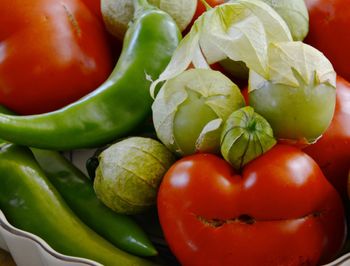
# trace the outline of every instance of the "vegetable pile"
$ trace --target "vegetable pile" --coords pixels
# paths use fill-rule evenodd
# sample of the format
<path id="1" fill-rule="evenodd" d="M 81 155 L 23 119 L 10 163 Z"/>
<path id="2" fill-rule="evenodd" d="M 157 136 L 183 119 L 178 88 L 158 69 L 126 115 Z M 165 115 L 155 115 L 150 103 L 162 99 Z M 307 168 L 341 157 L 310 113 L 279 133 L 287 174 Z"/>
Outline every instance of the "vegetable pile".
<path id="1" fill-rule="evenodd" d="M 330 262 L 346 252 L 348 195 L 350 163 L 350 83 L 338 75 L 336 71 L 348 78 L 340 60 L 327 51 L 328 41 L 315 25 L 322 15 L 312 2 L 324 3 L 324 9 L 341 6 L 342 0 L 323 1 L 283 0 L 180 1 L 176 0 L 105 0 L 97 1 L 67 0 L 61 1 L 41 0 L 30 6 L 7 0 L 1 6 L 0 18 L 0 83 L 0 208 L 10 223 L 19 228 L 37 235 L 62 254 L 91 259 L 106 265 L 318 265 Z M 59 152 L 90 148 L 98 149 L 86 164 L 90 179 Z M 337 33 L 344 30 L 343 41 L 350 35 L 350 27 L 333 29 Z M 123 44 L 118 60 L 113 59 L 120 47 L 119 41 Z M 110 65 L 116 61 L 113 71 Z"/>

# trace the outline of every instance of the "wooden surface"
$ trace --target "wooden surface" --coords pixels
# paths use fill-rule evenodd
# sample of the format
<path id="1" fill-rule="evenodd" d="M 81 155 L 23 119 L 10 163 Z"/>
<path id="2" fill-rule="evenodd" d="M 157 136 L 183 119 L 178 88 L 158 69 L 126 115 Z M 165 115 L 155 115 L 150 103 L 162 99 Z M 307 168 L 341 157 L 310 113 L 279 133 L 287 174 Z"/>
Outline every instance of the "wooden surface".
<path id="1" fill-rule="evenodd" d="M 0 249 L 0 266 L 16 266 L 16 265 L 13 260 L 9 253 L 6 252 Z"/>

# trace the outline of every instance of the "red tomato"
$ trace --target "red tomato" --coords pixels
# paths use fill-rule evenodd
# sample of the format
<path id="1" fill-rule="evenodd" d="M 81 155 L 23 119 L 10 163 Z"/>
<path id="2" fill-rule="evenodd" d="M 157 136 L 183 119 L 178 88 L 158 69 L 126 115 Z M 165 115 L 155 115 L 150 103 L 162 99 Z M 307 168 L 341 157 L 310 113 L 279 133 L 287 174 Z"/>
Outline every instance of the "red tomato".
<path id="1" fill-rule="evenodd" d="M 350 199 L 350 172 L 349 170 L 348 181 L 348 187 L 347 191 L 348 199 Z"/>
<path id="2" fill-rule="evenodd" d="M 197 8 L 194 16 L 193 21 L 195 21 L 200 15 L 206 11 L 206 7 L 205 6 L 202 2 L 201 0 L 198 0 Z M 225 0 L 206 0 L 207 3 L 212 7 L 214 7 L 221 4 L 225 3 Z"/>
<path id="3" fill-rule="evenodd" d="M 99 0 L 82 0 L 85 4 L 90 10 L 93 13 L 103 21 L 101 10 L 101 1 Z"/>
<path id="4" fill-rule="evenodd" d="M 241 92 L 245 100 L 247 106 L 248 104 L 249 106 L 249 97 L 248 88 L 247 86 L 245 87 L 241 90 Z"/>
<path id="5" fill-rule="evenodd" d="M 306 148 L 304 151 L 310 155 L 319 165 L 325 175 L 328 179 L 343 196 L 346 196 L 347 188 L 347 180 L 350 167 L 350 83 L 339 77 L 337 78 L 337 87 L 336 94 L 337 92 L 336 107 L 334 117 L 330 126 L 318 142 Z"/>
<path id="6" fill-rule="evenodd" d="M 347 188 L 348 192 L 347 190 L 348 194 L 348 199 L 350 199 L 350 172 L 349 170 L 348 181 L 348 190 Z"/>
<path id="7" fill-rule="evenodd" d="M 12 0 L 2 0 L 0 7 L 0 44 L 0 103 L 18 113 L 29 114 L 51 111 L 74 101 L 98 87 L 108 76 L 112 69 L 112 60 L 106 34 L 102 24 L 80 0 L 38 0 L 34 1 Z"/>
<path id="8" fill-rule="evenodd" d="M 350 39 L 350 13 L 349 0 L 305 0 L 309 11 L 310 21 L 310 29 L 308 37 L 305 41 L 323 52 L 330 60 L 338 73 L 346 79 L 350 81 L 350 69 L 349 65 L 350 57 L 350 51 L 349 47 Z"/>
<path id="9" fill-rule="evenodd" d="M 290 146 L 277 145 L 267 153 L 248 164 L 240 175 L 224 160 L 212 154 L 198 154 L 183 158 L 172 166 L 163 179 L 158 196 L 158 210 L 161 224 L 167 241 L 171 249 L 182 265 L 232 265 L 239 266 L 290 265 L 313 265 L 331 260 L 343 245 L 346 229 L 343 207 L 340 198 L 335 190 L 324 177 L 317 164 L 308 156 L 298 149 Z"/>

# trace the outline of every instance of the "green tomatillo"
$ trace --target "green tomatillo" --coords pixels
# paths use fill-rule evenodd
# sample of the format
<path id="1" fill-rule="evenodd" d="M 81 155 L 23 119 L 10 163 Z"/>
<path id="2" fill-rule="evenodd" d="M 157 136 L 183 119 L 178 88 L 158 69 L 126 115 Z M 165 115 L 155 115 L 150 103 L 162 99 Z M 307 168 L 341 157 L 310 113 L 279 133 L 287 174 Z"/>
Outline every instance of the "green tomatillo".
<path id="1" fill-rule="evenodd" d="M 292 34 L 293 40 L 298 41 L 302 41 L 306 36 L 308 32 L 309 28 L 309 18 L 307 8 L 304 0 L 261 0 L 270 5 L 284 20 L 287 24 Z"/>
<path id="2" fill-rule="evenodd" d="M 159 83 L 175 77 L 180 74 L 191 66 L 207 69 L 213 64 L 228 58 L 229 59 L 240 63 L 234 66 L 231 70 L 237 74 L 237 70 L 244 73 L 244 71 L 240 71 L 241 66 L 246 66 L 261 75 L 266 75 L 268 72 L 268 47 L 270 43 L 277 42 L 292 41 L 292 37 L 289 29 L 286 23 L 276 11 L 267 4 L 259 0 L 235 0 L 235 1 L 219 5 L 205 12 L 196 20 L 189 33 L 185 36 L 176 49 L 168 65 L 158 78 L 151 85 L 151 92 L 153 92 Z"/>
<path id="3" fill-rule="evenodd" d="M 133 0 L 101 0 L 101 11 L 105 25 L 106 29 L 114 36 L 121 40 L 123 40 L 129 24 L 133 21 L 134 7 Z M 182 32 L 190 23 L 195 13 L 197 6 L 197 0 L 147 0 L 148 3 L 168 13 L 175 21 Z"/>
<path id="4" fill-rule="evenodd" d="M 102 152 L 99 157 L 99 165 L 96 171 L 96 176 L 94 182 L 94 187 L 97 197 L 107 206 L 118 213 L 133 214 L 144 212 L 156 203 L 156 199 L 158 188 L 163 176 L 171 165 L 175 162 L 175 158 L 167 148 L 159 142 L 150 138 L 136 137 L 131 137 L 114 144 Z"/>
<path id="5" fill-rule="evenodd" d="M 324 132 L 329 126 L 334 114 L 336 95 L 336 74 L 329 60 L 320 52 L 314 48 L 301 42 L 282 42 L 270 45 L 268 61 L 269 70 L 268 74 L 265 78 L 251 70 L 249 80 L 249 101 L 251 106 L 269 122 L 273 129 L 275 135 L 278 139 L 289 140 L 302 144 L 315 142 Z"/>
<path id="6" fill-rule="evenodd" d="M 309 29 L 309 18 L 307 8 L 304 0 L 260 0 L 273 8 L 273 10 L 277 12 L 286 23 L 291 33 L 293 40 L 297 41 L 301 41 L 305 38 L 308 33 Z M 228 73 L 234 77 L 240 79 L 248 79 L 249 74 L 249 70 L 244 62 L 240 61 L 234 61 L 230 59 L 226 59 L 220 62 L 220 64 L 224 69 Z M 268 36 L 268 42 L 278 42 L 282 40 L 275 40 L 282 37 L 278 34 Z M 228 2 L 234 2 L 237 0 L 232 0 Z M 261 17 L 261 20 L 265 19 L 265 17 Z M 287 41 L 286 39 L 283 41 Z"/>
<path id="7" fill-rule="evenodd" d="M 269 124 L 263 117 L 256 113 L 255 113 L 253 107 L 247 106 L 232 113 L 226 121 L 221 134 L 221 152 L 226 161 L 227 161 L 237 170 L 241 169 L 248 163 L 271 149 L 276 143 L 271 126 Z"/>
<path id="8" fill-rule="evenodd" d="M 229 79 L 220 72 L 206 69 L 190 69 L 175 77 L 167 81 L 163 86 L 157 96 L 152 106 L 154 123 L 158 138 L 172 151 L 180 155 L 187 155 L 192 154 L 198 151 L 203 152 L 219 152 L 221 127 L 223 123 L 232 112 L 246 105 L 238 87 Z"/>

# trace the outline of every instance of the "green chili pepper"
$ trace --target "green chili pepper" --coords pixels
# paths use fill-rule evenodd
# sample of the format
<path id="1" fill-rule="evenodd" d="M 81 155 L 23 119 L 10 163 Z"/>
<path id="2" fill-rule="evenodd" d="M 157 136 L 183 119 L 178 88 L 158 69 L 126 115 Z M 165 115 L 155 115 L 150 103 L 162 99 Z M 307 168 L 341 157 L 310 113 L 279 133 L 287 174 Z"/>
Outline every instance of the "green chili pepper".
<path id="1" fill-rule="evenodd" d="M 179 42 L 180 34 L 175 22 L 169 15 L 148 4 L 146 0 L 135 0 L 135 19 L 128 30 L 124 40 L 122 53 L 116 66 L 108 80 L 93 92 L 74 103 L 56 111 L 46 114 L 27 116 L 17 116 L 0 114 L 0 137 L 11 142 L 32 147 L 48 149 L 65 150 L 81 148 L 95 147 L 124 135 L 139 125 L 151 111 L 152 100 L 149 94 L 150 78 L 156 79 L 166 67 L 173 53 Z"/>
<path id="2" fill-rule="evenodd" d="M 95 195 L 92 183 L 83 173 L 58 153 L 54 151 L 41 150 L 37 149 L 31 149 L 37 161 L 45 173 L 48 179 L 57 190 L 65 201 L 77 216 L 86 224 L 95 231 L 113 244 L 122 249 L 133 254 L 143 256 L 153 256 L 158 253 L 140 227 L 128 216 L 115 213 L 100 202 Z"/>
<path id="3" fill-rule="evenodd" d="M 18 228 L 32 233 L 42 238 L 55 250 L 66 255 L 82 257 L 94 260 L 107 266 L 112 265 L 152 265 L 151 262 L 126 253 L 120 250 L 102 238 L 80 221 L 68 207 L 55 189 L 48 181 L 43 172 L 28 148 L 12 144 L 8 144 L 0 147 L 0 207 L 3 212 L 10 223 Z"/>
<path id="4" fill-rule="evenodd" d="M 0 113 L 7 114 L 14 114 L 14 113 L 5 107 L 1 105 L 0 106 Z M 0 140 L 0 147 L 7 143 L 5 140 L 1 139 Z"/>

